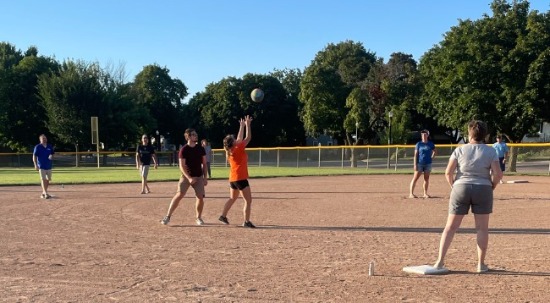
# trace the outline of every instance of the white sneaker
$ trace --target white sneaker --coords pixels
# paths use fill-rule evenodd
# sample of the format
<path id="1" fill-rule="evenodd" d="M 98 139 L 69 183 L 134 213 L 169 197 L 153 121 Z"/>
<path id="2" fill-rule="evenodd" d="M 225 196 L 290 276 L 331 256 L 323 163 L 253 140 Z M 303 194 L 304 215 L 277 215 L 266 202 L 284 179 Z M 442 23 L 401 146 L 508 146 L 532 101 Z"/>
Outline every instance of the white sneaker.
<path id="1" fill-rule="evenodd" d="M 204 222 L 202 218 L 197 218 L 196 220 L 196 224 L 199 225 L 204 225 Z"/>
<path id="2" fill-rule="evenodd" d="M 169 216 L 165 216 L 161 221 L 161 222 L 163 225 L 167 225 L 170 221 L 170 217 Z"/>

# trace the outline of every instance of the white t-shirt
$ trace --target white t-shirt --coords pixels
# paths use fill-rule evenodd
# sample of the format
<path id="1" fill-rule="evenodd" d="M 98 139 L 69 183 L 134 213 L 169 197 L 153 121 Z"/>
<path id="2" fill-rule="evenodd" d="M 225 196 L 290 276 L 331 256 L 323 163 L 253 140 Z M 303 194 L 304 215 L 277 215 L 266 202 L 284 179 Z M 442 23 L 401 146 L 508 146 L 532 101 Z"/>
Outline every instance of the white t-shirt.
<path id="1" fill-rule="evenodd" d="M 456 148 L 451 155 L 450 158 L 452 160 L 456 159 L 458 161 L 457 172 L 454 184 L 468 184 L 487 185 L 492 186 L 491 175 L 491 166 L 492 162 L 497 161 L 498 163 L 498 157 L 494 148 L 485 144 L 466 144 Z"/>

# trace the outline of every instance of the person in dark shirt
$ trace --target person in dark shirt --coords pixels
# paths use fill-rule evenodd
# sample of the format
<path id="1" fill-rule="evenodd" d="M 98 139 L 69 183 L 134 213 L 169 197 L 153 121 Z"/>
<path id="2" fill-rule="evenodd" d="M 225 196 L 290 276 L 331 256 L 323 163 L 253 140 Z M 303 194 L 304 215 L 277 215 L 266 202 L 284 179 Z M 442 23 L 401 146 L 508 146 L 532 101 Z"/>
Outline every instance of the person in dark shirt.
<path id="1" fill-rule="evenodd" d="M 150 189 L 147 183 L 147 179 L 151 161 L 152 159 L 154 163 L 154 168 L 157 169 L 158 165 L 154 147 L 150 144 L 147 135 L 143 135 L 141 140 L 141 144 L 137 146 L 136 155 L 136 167 L 139 171 L 142 179 L 141 194 L 146 194 L 150 193 Z"/>
<path id="2" fill-rule="evenodd" d="M 204 204 L 204 200 L 205 192 L 204 188 L 207 184 L 207 165 L 205 149 L 198 143 L 198 135 L 194 129 L 188 128 L 184 134 L 187 144 L 180 149 L 179 156 L 179 167 L 181 172 L 181 176 L 178 183 L 178 188 L 176 193 L 172 199 L 166 216 L 160 222 L 166 226 L 170 221 L 172 215 L 190 186 L 194 188 L 196 199 L 196 221 L 197 225 L 203 225 L 202 212 Z"/>

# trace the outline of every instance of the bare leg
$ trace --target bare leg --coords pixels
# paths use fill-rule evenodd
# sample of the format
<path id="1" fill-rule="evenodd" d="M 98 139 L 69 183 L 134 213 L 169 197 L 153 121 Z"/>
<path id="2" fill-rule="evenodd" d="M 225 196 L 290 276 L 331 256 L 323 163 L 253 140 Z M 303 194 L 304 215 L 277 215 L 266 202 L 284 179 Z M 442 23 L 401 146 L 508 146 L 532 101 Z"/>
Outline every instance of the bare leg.
<path id="1" fill-rule="evenodd" d="M 415 171 L 413 177 L 413 178 L 410 184 L 410 191 L 409 198 L 416 198 L 416 196 L 414 194 L 414 189 L 418 180 L 420 177 L 422 173 L 422 172 Z"/>
<path id="2" fill-rule="evenodd" d="M 478 263 L 478 270 L 485 267 L 485 259 L 488 246 L 488 237 L 489 239 L 488 232 L 489 220 L 490 214 L 474 214 L 476 231 L 477 231 L 477 241 Z"/>
<path id="3" fill-rule="evenodd" d="M 196 219 L 201 218 L 204 204 L 204 199 L 202 198 L 197 198 L 196 201 Z"/>
<path id="4" fill-rule="evenodd" d="M 435 267 L 439 268 L 443 267 L 446 254 L 450 246 L 456 232 L 460 226 L 463 219 L 464 215 L 459 215 L 449 214 L 446 225 L 441 237 L 440 244 L 439 253 L 438 258 L 434 266 Z"/>
<path id="5" fill-rule="evenodd" d="M 239 191 L 231 188 L 230 191 L 230 198 L 226 201 L 222 214 L 223 217 L 227 217 L 227 215 L 230 209 L 231 208 L 238 197 Z"/>
<path id="6" fill-rule="evenodd" d="M 169 217 L 171 217 L 171 216 L 177 207 L 178 207 L 179 203 L 184 196 L 185 193 L 179 192 L 178 191 L 172 199 L 167 213 L 168 218 Z"/>
<path id="7" fill-rule="evenodd" d="M 242 196 L 245 201 L 243 209 L 243 214 L 245 221 L 246 222 L 250 221 L 251 210 L 252 198 L 250 186 L 248 186 L 241 191 Z"/>
<path id="8" fill-rule="evenodd" d="M 141 193 L 143 194 L 146 193 L 147 182 L 146 178 L 142 176 L 142 189 Z"/>
<path id="9" fill-rule="evenodd" d="M 41 186 L 42 184 L 43 194 L 48 194 L 47 189 L 48 191 L 49 183 L 50 181 L 47 179 L 42 179 Z"/>
<path id="10" fill-rule="evenodd" d="M 425 172 L 424 175 L 424 180 L 423 187 L 424 193 L 423 197 L 426 198 L 430 198 L 430 196 L 428 194 L 429 180 L 430 176 L 430 172 Z"/>
<path id="11" fill-rule="evenodd" d="M 142 183 L 143 183 L 142 187 L 142 191 L 146 192 L 144 193 L 149 193 L 150 191 L 148 185 L 147 178 L 145 175 L 142 179 Z"/>

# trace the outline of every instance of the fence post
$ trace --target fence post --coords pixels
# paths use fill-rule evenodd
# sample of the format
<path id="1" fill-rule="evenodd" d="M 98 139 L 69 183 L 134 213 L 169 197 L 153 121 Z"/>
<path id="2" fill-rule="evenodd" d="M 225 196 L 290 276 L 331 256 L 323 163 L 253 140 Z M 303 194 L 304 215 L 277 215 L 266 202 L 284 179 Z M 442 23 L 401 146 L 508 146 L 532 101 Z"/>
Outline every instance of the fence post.
<path id="1" fill-rule="evenodd" d="M 396 145 L 396 149 L 395 156 L 396 154 L 395 161 L 395 171 L 397 171 L 398 161 L 398 153 L 399 149 Z"/>
<path id="2" fill-rule="evenodd" d="M 280 155 L 280 150 L 278 147 L 277 152 L 277 167 L 279 167 Z"/>
<path id="3" fill-rule="evenodd" d="M 261 167 L 261 161 L 262 163 L 261 158 L 262 152 L 261 154 L 262 149 L 259 149 L 259 157 L 258 166 Z"/>
<path id="4" fill-rule="evenodd" d="M 390 148 L 388 145 L 387 154 L 387 169 L 390 169 L 390 155 L 391 153 Z"/>
<path id="5" fill-rule="evenodd" d="M 318 168 L 322 167 L 321 166 L 321 146 L 319 143 L 319 148 L 318 163 Z"/>
<path id="6" fill-rule="evenodd" d="M 299 168 L 299 153 L 300 149 L 298 147 L 297 150 L 297 166 L 295 167 Z"/>
<path id="7" fill-rule="evenodd" d="M 342 147 L 341 150 L 342 154 L 341 161 L 341 167 L 343 170 L 344 166 L 344 159 L 345 151 L 345 147 Z"/>
<path id="8" fill-rule="evenodd" d="M 370 169 L 369 168 L 370 152 L 370 147 L 367 147 L 367 153 L 366 166 L 366 170 Z"/>

